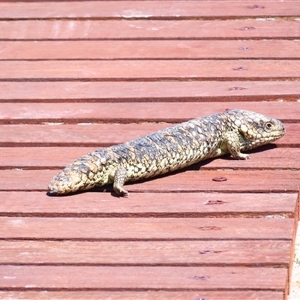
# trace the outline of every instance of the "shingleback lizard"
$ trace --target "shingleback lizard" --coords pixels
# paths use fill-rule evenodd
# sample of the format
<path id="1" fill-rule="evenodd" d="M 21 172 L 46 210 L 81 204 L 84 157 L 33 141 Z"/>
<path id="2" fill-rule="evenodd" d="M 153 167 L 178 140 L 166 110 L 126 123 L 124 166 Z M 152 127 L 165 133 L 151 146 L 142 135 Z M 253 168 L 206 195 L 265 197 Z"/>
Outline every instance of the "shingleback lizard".
<path id="1" fill-rule="evenodd" d="M 203 160 L 216 157 L 230 153 L 234 159 L 248 159 L 249 155 L 240 152 L 246 151 L 273 141 L 285 135 L 285 128 L 279 120 L 256 113 L 243 110 L 231 110 L 226 112 L 212 115 L 202 118 L 197 118 L 125 143 L 97 150 L 81 157 L 67 166 L 54 177 L 49 185 L 49 195 L 61 195 L 113 183 L 114 192 L 125 197 L 128 193 L 123 187 L 125 182 L 148 178 L 183 168 Z"/>

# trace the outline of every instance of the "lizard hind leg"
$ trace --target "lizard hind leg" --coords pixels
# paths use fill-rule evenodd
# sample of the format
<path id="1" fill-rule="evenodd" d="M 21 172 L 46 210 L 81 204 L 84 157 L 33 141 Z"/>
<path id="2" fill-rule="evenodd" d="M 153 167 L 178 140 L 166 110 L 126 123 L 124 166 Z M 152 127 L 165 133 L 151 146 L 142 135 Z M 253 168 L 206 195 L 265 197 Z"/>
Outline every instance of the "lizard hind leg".
<path id="1" fill-rule="evenodd" d="M 240 150 L 241 146 L 238 134 L 236 132 L 232 131 L 228 131 L 225 135 L 224 138 L 224 142 L 228 150 L 232 157 L 236 159 L 240 159 L 244 160 L 249 158 L 249 155 L 247 154 L 241 153 Z"/>
<path id="2" fill-rule="evenodd" d="M 121 165 L 119 165 L 116 170 L 114 176 L 113 188 L 116 193 L 121 196 L 128 196 L 129 194 L 123 187 L 127 177 L 127 172 L 125 168 Z"/>

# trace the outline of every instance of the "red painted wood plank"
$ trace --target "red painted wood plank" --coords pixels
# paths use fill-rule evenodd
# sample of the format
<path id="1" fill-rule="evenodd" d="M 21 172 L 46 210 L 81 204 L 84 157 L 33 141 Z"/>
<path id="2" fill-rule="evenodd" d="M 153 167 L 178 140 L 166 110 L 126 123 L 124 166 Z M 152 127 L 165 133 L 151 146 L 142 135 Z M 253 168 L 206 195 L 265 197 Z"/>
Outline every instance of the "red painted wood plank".
<path id="1" fill-rule="evenodd" d="M 238 191 L 243 192 L 247 191 L 265 192 L 293 191 L 293 187 L 294 185 L 296 192 L 299 187 L 300 172 L 298 171 L 293 172 L 289 171 L 274 171 L 276 170 L 268 171 L 247 171 L 234 171 L 207 171 L 208 176 L 204 179 L 203 173 L 200 173 L 201 181 L 207 179 L 205 183 L 205 188 L 203 185 L 203 190 L 220 191 Z M 174 177 L 170 176 L 165 177 L 161 180 L 153 181 L 155 180 L 129 186 L 129 190 L 138 191 L 162 191 L 170 189 L 175 192 L 198 190 L 201 185 L 202 188 L 202 183 L 196 182 L 190 182 L 196 179 L 196 177 L 190 177 L 189 174 L 182 173 L 182 175 L 175 179 Z M 228 180 L 220 184 L 220 182 L 217 183 L 211 179 L 219 176 L 224 177 Z M 241 180 L 240 176 L 246 177 Z M 178 178 L 179 182 L 174 181 Z"/>
<path id="2" fill-rule="evenodd" d="M 203 291 L 199 292 L 193 291 L 179 291 L 175 292 L 171 291 L 145 291 L 141 292 L 133 291 L 121 291 L 123 292 L 111 291 L 106 292 L 104 291 L 50 291 L 42 292 L 33 291 L 0 291 L 0 296 L 4 298 L 4 299 L 9 298 L 17 300 L 30 299 L 41 299 L 46 296 L 50 299 L 66 300 L 67 299 L 78 299 L 97 300 L 101 299 L 106 300 L 134 300 L 138 299 L 147 300 L 171 300 L 194 299 L 204 299 L 206 298 L 210 300 L 230 300 L 234 299 L 253 300 L 253 299 L 260 300 L 280 300 L 284 299 L 284 291 L 255 291 L 251 290 L 235 291 L 229 291 L 225 290 L 221 291 Z"/>
<path id="3" fill-rule="evenodd" d="M 81 156 L 95 150 L 95 147 L 72 147 L 71 149 L 68 147 L 0 147 L 0 169 L 21 168 L 30 169 L 55 168 L 57 169 L 65 167 L 65 166 Z M 273 146 L 266 146 L 250 152 L 250 159 L 246 161 L 236 160 L 232 159 L 228 156 L 221 158 L 217 158 L 209 161 L 205 164 L 201 165 L 201 170 L 210 169 L 228 168 L 233 169 L 254 169 L 258 170 L 263 169 L 300 169 L 300 149 L 296 148 L 270 148 Z"/>
<path id="4" fill-rule="evenodd" d="M 299 122 L 300 106 L 298 102 L 185 102 L 184 105 L 180 105 L 176 102 L 169 103 L 165 102 L 151 103 L 152 102 L 141 103 L 137 102 L 123 103 L 104 103 L 13 103 L 1 103 L 0 122 L 7 123 L 31 123 L 54 122 L 74 123 L 89 122 L 124 123 L 149 122 L 160 122 L 177 123 L 186 121 L 190 119 L 207 116 L 213 114 L 223 112 L 229 109 L 245 109 L 280 119 L 284 122 Z"/>
<path id="5" fill-rule="evenodd" d="M 123 217 L 132 217 L 137 216 L 152 217 L 156 216 L 173 217 L 208 217 L 206 216 L 221 217 L 239 216 L 248 217 L 280 217 L 295 217 L 297 206 L 297 193 L 245 193 L 241 194 L 233 193 L 181 193 L 180 195 L 172 193 L 143 193 L 145 194 L 132 193 L 130 197 L 121 199 L 114 197 L 109 193 L 103 193 L 96 195 L 92 192 L 83 193 L 62 198 L 58 197 L 49 197 L 43 192 L 0 192 L 0 216 L 46 216 L 51 217 L 64 216 L 77 217 L 81 216 L 100 217 L 110 217 L 114 216 Z"/>
<path id="6" fill-rule="evenodd" d="M 83 60 L 75 61 L 0 61 L 0 68 L 5 71 L 0 73 L 0 80 L 88 80 L 140 80 L 165 80 L 172 79 L 183 80 L 224 79 L 228 80 L 235 79 L 252 79 L 256 80 L 267 79 L 283 79 L 299 78 L 299 74 L 300 60 L 294 60 L 203 60 L 152 60 L 98 61 Z"/>
<path id="7" fill-rule="evenodd" d="M 160 40 L 158 41 L 38 41 L 33 44 L 32 41 L 4 41 L 0 42 L 1 51 L 0 54 L 0 59 L 16 60 L 45 59 L 86 59 L 169 59 L 237 59 L 251 58 L 268 59 L 276 59 L 283 58 L 296 59 L 300 57 L 300 42 L 292 40 L 265 40 L 261 41 L 249 40 L 238 40 L 222 41 L 216 40 L 210 41 L 196 40 L 198 41 L 181 40 L 169 41 Z"/>
<path id="8" fill-rule="evenodd" d="M 62 242 L 52 241 L 2 241 L 0 245 L 0 264 L 30 264 L 39 265 L 56 264 L 96 265 L 100 264 L 105 265 L 154 265 L 199 266 L 222 266 L 223 268 L 227 266 L 259 266 L 288 267 L 290 258 L 291 242 L 285 241 L 239 241 L 175 241 L 169 242 L 161 241 L 133 242 L 90 242 L 66 241 Z"/>
<path id="9" fill-rule="evenodd" d="M 51 123 L 47 125 L 1 125 L 2 131 L 0 138 L 0 147 L 43 146 L 73 146 L 103 147 L 121 143 L 140 137 L 170 126 L 173 124 L 152 124 L 154 123 L 146 124 L 88 124 L 84 123 L 80 125 L 56 125 Z M 275 144 L 281 147 L 291 146 L 295 147 L 299 144 L 300 124 L 294 123 L 284 125 L 287 131 L 285 136 L 275 142 Z"/>
<path id="10" fill-rule="evenodd" d="M 139 290 L 157 289 L 162 290 L 187 290 L 192 289 L 200 291 L 206 290 L 235 289 L 253 289 L 277 291 L 284 291 L 286 286 L 287 270 L 284 268 L 252 268 L 242 267 L 238 268 L 206 267 L 118 267 L 92 266 L 86 267 L 68 266 L 1 266 L 1 273 L 0 288 L 5 289 L 13 287 L 16 289 L 75 289 L 105 289 L 120 290 L 124 289 Z"/>
<path id="11" fill-rule="evenodd" d="M 296 81 L 189 81 L 184 81 L 138 82 L 73 82 L 69 81 L 59 82 L 0 82 L 0 101 L 32 101 L 45 102 L 84 101 L 101 102 L 105 101 L 114 102 L 144 102 L 149 101 L 153 102 L 162 101 L 166 102 L 181 101 L 200 101 L 204 102 L 211 101 L 217 101 L 219 105 L 227 101 L 236 101 L 245 102 L 262 100 L 266 101 L 275 100 L 297 100 L 300 96 L 300 84 Z M 181 111 L 183 106 L 179 106 Z"/>
<path id="12" fill-rule="evenodd" d="M 106 20 L 104 21 L 91 19 L 87 20 L 46 20 L 0 21 L 0 25 L 1 39 L 14 40 L 37 40 L 82 39 L 86 40 L 91 39 L 196 39 L 228 39 L 232 38 L 247 39 L 260 38 L 258 39 L 269 38 L 283 39 L 292 38 L 299 38 L 300 24 L 298 21 L 291 19 L 286 20 L 280 19 L 267 19 L 237 20 L 183 20 L 179 21 L 141 20 Z"/>
<path id="13" fill-rule="evenodd" d="M 164 218 L 96 218 L 65 218 L 59 217 L 55 218 L 41 217 L 0 217 L 1 225 L 0 239 L 49 239 L 72 240 L 164 240 L 181 240 L 198 239 L 212 240 L 216 239 L 223 240 L 231 239 L 238 240 L 252 239 L 259 240 L 286 240 L 291 241 L 293 237 L 295 219 L 269 218 Z"/>
<path id="14" fill-rule="evenodd" d="M 0 18 L 5 19 L 24 19 L 33 18 L 37 19 L 52 18 L 69 18 L 73 19 L 80 18 L 96 18 L 131 19 L 140 18 L 138 19 L 169 18 L 180 19 L 198 17 L 218 18 L 223 17 L 252 17 L 291 16 L 298 16 L 300 12 L 298 2 L 293 2 L 269 1 L 265 0 L 256 5 L 252 1 L 234 2 L 230 1 L 222 2 L 221 6 L 219 2 L 211 1 L 173 1 L 170 5 L 170 1 L 159 1 L 159 5 L 156 1 L 83 1 L 72 2 L 72 7 L 70 10 L 70 3 L 67 1 L 61 3 L 57 2 L 51 2 L 47 3 L 47 11 L 43 2 L 37 2 L 27 3 L 25 7 L 21 2 L 0 2 Z"/>
<path id="15" fill-rule="evenodd" d="M 251 170 L 191 170 L 175 174 L 173 173 L 164 177 L 154 179 L 139 183 L 134 183 L 126 185 L 129 192 L 144 193 L 150 193 L 173 192 L 177 193 L 194 192 L 259 192 L 275 192 L 283 193 L 285 192 L 292 193 L 299 191 L 299 184 L 300 174 L 299 170 L 292 171 L 282 170 L 267 170 L 263 171 Z M 59 170 L 28 170 L 15 169 L 11 170 L 0 170 L 0 191 L 46 191 L 51 178 L 57 174 Z M 225 177 L 228 181 L 217 182 L 212 180 L 216 177 Z M 111 185 L 100 190 L 111 191 Z"/>

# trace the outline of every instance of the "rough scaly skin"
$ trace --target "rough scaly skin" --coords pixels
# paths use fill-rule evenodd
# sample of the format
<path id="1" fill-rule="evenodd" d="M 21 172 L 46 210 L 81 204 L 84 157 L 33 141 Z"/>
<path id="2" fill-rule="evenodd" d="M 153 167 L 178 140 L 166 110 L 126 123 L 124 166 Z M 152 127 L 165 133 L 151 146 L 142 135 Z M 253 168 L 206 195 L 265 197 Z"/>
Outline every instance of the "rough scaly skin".
<path id="1" fill-rule="evenodd" d="M 230 153 L 233 158 L 240 159 L 248 159 L 249 155 L 240 153 L 271 142 L 285 135 L 285 129 L 282 123 L 278 120 L 245 110 L 233 110 L 222 113 L 216 114 L 202 118 L 194 119 L 129 142 L 97 150 L 81 157 L 69 165 L 53 178 L 49 185 L 49 193 L 55 195 L 61 195 L 113 183 L 114 190 L 117 194 L 125 196 L 129 193 L 123 188 L 124 182 L 137 180 L 155 176 L 180 169 L 206 159 L 216 157 Z"/>

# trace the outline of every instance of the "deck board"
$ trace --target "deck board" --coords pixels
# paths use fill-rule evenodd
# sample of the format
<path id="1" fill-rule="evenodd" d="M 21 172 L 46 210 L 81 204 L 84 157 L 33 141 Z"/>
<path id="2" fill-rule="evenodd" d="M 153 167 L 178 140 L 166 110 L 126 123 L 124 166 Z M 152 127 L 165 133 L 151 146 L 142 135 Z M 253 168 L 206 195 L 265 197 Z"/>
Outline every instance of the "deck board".
<path id="1" fill-rule="evenodd" d="M 0 1 L 0 133 L 0 299 L 132 299 L 251 300 L 288 300 L 299 209 L 300 166 L 300 107 L 299 62 L 300 10 L 299 1 L 205 1 L 67 1 Z M 200 163 L 179 172 L 151 180 L 125 185 L 131 194 L 126 198 L 117 198 L 110 186 L 64 197 L 51 197 L 46 194 L 48 182 L 64 166 L 80 156 L 97 148 L 125 142 L 190 119 L 204 116 L 234 108 L 251 110 L 280 119 L 285 124 L 287 132 L 283 138 L 267 146 L 251 151 L 248 161 L 234 160 L 227 156 Z M 224 177 L 227 181 L 215 181 L 215 177 Z"/>
<path id="2" fill-rule="evenodd" d="M 170 300 L 193 299 L 203 299 L 207 298 L 211 300 L 227 300 L 238 299 L 251 300 L 255 299 L 260 300 L 282 300 L 284 296 L 284 293 L 279 291 L 216 291 L 203 291 L 199 292 L 195 291 L 170 291 L 123 291 L 121 292 L 115 291 L 51 291 L 45 291 L 37 292 L 27 291 L 14 291 L 6 292 L 0 291 L 0 296 L 18 300 L 29 299 L 81 299 L 96 300 L 100 299 L 109 300 L 120 300 L 127 299 L 131 300 L 135 299 L 148 300 Z"/>
<path id="3" fill-rule="evenodd" d="M 160 105 L 160 102 L 175 102 L 178 108 L 182 111 L 182 107 L 178 107 L 177 102 L 193 102 L 200 106 L 208 108 L 207 102 L 213 101 L 218 103 L 222 107 L 222 102 L 231 102 L 238 101 L 241 107 L 249 102 L 264 101 L 268 101 L 271 107 L 275 101 L 285 101 L 284 104 L 289 105 L 286 101 L 291 101 L 295 102 L 299 98 L 300 88 L 298 81 L 282 81 L 278 80 L 270 81 L 246 81 L 242 79 L 238 81 L 181 81 L 155 81 L 157 82 L 139 81 L 134 82 L 126 81 L 116 81 L 112 82 L 90 81 L 85 82 L 81 81 L 74 82 L 70 81 L 18 81 L 10 81 L 0 82 L 0 86 L 2 93 L 0 95 L 0 102 L 16 103 L 17 102 L 47 102 L 51 103 L 72 102 L 75 106 L 77 102 L 82 102 L 86 104 L 89 102 L 96 102 L 100 105 L 110 105 L 111 102 L 117 103 L 128 102 L 132 105 L 142 102 L 140 106 L 152 104 L 146 102 L 156 102 L 156 105 Z M 118 105 L 113 108 L 118 112 Z M 262 106 L 266 105 L 263 102 L 259 102 Z M 297 103 L 293 103 L 295 108 Z M 98 109 L 97 113 L 102 113 Z M 158 114 L 162 110 L 157 110 Z M 250 107 L 252 103 L 248 103 Z M 280 110 L 284 109 L 284 105 Z"/>
<path id="4" fill-rule="evenodd" d="M 191 240 L 202 239 L 207 240 L 248 239 L 257 240 L 270 239 L 290 241 L 293 233 L 294 222 L 293 218 L 182 218 L 88 218 L 69 218 L 59 217 L 55 218 L 39 217 L 0 217 L 3 231 L 0 234 L 0 239 L 34 239 L 85 240 L 146 240 Z"/>
<path id="5" fill-rule="evenodd" d="M 212 192 L 186 193 L 175 194 L 171 193 L 145 193 L 142 195 L 138 193 L 131 193 L 130 198 L 124 199 L 112 197 L 110 193 L 100 193 L 96 194 L 92 192 L 79 194 L 68 197 L 61 198 L 57 197 L 49 197 L 43 192 L 36 192 L 20 191 L 16 192 L 10 191 L 0 191 L 1 200 L 0 215 L 7 217 L 19 216 L 52 217 L 136 217 L 210 217 L 258 217 L 292 217 L 296 214 L 297 208 L 297 193 L 243 193 L 242 195 L 237 193 Z M 141 195 L 143 199 L 141 203 Z M 81 205 L 83 201 L 85 205 Z"/>
<path id="6" fill-rule="evenodd" d="M 83 123 L 81 122 L 98 123 L 102 122 L 109 123 L 145 123 L 153 122 L 176 123 L 183 122 L 193 118 L 197 118 L 231 109 L 240 109 L 253 110 L 259 113 L 266 114 L 270 114 L 275 118 L 280 118 L 283 122 L 294 123 L 299 123 L 300 105 L 294 102 L 272 102 L 268 101 L 264 102 L 224 102 L 223 103 L 217 102 L 185 102 L 183 106 L 178 107 L 178 103 L 173 103 L 159 102 L 154 105 L 150 102 L 142 103 L 118 103 L 117 105 L 113 103 L 74 103 L 71 105 L 68 103 L 1 103 L 0 122 L 7 123 L 7 122 L 16 123 L 24 122 L 33 124 L 57 122 L 70 123 Z M 175 113 L 169 114 L 170 110 Z"/>
<path id="7" fill-rule="evenodd" d="M 243 40 L 212 41 L 178 40 L 172 41 L 168 40 L 164 41 L 160 40 L 156 41 L 85 41 L 37 41 L 33 50 L 32 46 L 32 41 L 24 41 L 0 42 L 1 51 L 0 56 L 0 60 L 29 60 L 36 59 L 51 60 L 58 59 L 79 60 L 83 59 L 87 60 L 132 59 L 193 59 L 235 59 L 254 58 L 277 59 L 296 59 L 300 57 L 300 42 L 297 40 L 269 40 L 263 41 Z M 9 69 L 10 65 L 1 63 Z M 205 69 L 205 64 L 201 67 Z M 218 51 L 221 47 L 222 51 Z M 281 51 L 284 47 L 285 51 Z M 158 62 L 151 62 L 155 64 Z"/>
<path id="8" fill-rule="evenodd" d="M 141 290 L 157 290 L 161 289 L 172 290 L 180 290 L 184 289 L 195 290 L 209 290 L 213 289 L 217 290 L 226 289 L 229 285 L 234 289 L 255 289 L 276 291 L 285 284 L 285 278 L 287 274 L 287 270 L 283 268 L 261 267 L 254 268 L 240 267 L 230 267 L 226 268 L 218 267 L 137 267 L 84 266 L 86 267 L 70 266 L 3 266 L 1 271 L 5 274 L 5 278 L 0 283 L 0 287 L 4 289 L 13 285 L 17 288 L 54 289 L 75 289 L 79 287 L 83 289 L 96 289 L 100 286 L 109 290 L 121 289 L 126 290 L 134 289 Z"/>
<path id="9" fill-rule="evenodd" d="M 25 7 L 22 3 L 0 3 L 0 18 L 9 20 L 20 19 L 47 19 L 60 18 L 75 19 L 79 18 L 90 19 L 96 18 L 113 19 L 151 19 L 155 18 L 168 19 L 174 19 L 178 20 L 188 18 L 221 18 L 270 17 L 298 17 L 300 8 L 296 0 L 287 2 L 263 0 L 258 4 L 253 4 L 253 1 L 249 0 L 241 2 L 237 2 L 232 5 L 231 1 L 224 1 L 221 6 L 218 2 L 212 1 L 189 1 L 162 1 L 158 6 L 155 1 L 65 1 L 61 3 L 56 2 L 48 3 L 48 8 L 46 11 L 44 1 L 34 2 L 28 2 Z M 70 12 L 70 5 L 72 5 L 72 9 Z"/>
<path id="10" fill-rule="evenodd" d="M 167 20 L 107 20 L 103 21 L 99 20 L 49 20 L 45 22 L 41 20 L 1 21 L 0 22 L 1 40 L 66 40 L 73 39 L 78 40 L 101 39 L 115 40 L 122 39 L 141 40 L 150 39 L 218 39 L 259 39 L 263 38 L 268 39 L 293 39 L 299 37 L 300 23 L 293 19 L 280 19 L 276 20 L 268 18 L 245 20 L 182 20 L 180 22 Z"/>
<path id="11" fill-rule="evenodd" d="M 146 60 L 123 60 L 119 61 L 97 60 L 80 60 L 76 60 L 73 56 L 73 60 L 54 60 L 32 61 L 27 60 L 21 61 L 17 60 L 13 61 L 0 61 L 0 68 L 7 71 L 4 73 L 0 73 L 0 80 L 71 80 L 81 81 L 80 80 L 121 81 L 128 80 L 135 81 L 182 80 L 221 80 L 225 78 L 229 80 L 249 79 L 250 80 L 292 80 L 299 79 L 300 60 L 253 60 L 249 59 L 225 60 Z M 97 59 L 96 55 L 93 59 Z"/>
<path id="12" fill-rule="evenodd" d="M 211 241 L 207 240 L 195 241 L 173 241 L 171 246 L 170 241 L 64 241 L 63 243 L 59 241 L 19 241 L 4 241 L 0 246 L 0 263 L 13 265 L 18 264 L 22 264 L 26 265 L 30 264 L 39 265 L 47 264 L 82 265 L 100 265 L 115 266 L 117 261 L 119 266 L 144 266 L 142 265 L 156 266 L 161 265 L 166 266 L 170 266 L 174 265 L 179 266 L 241 266 L 269 266 L 288 267 L 288 261 L 291 249 L 291 244 L 281 240 L 259 241 L 241 240 Z"/>

